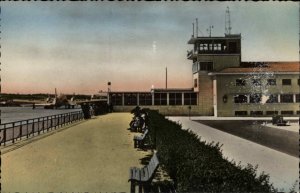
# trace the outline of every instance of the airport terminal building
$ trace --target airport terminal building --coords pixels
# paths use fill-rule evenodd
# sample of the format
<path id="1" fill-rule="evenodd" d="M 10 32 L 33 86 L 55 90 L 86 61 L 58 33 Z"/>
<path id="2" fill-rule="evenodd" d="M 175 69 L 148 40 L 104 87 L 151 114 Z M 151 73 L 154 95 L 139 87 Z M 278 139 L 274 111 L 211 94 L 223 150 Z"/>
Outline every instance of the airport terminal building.
<path id="1" fill-rule="evenodd" d="M 192 45 L 193 49 L 187 53 L 187 59 L 191 60 L 192 64 L 192 70 L 193 84 L 191 88 L 181 89 L 153 89 L 148 92 L 110 92 L 109 99 L 113 105 L 115 111 L 130 111 L 134 106 L 138 105 L 144 108 L 156 109 L 161 113 L 167 115 L 188 115 L 229 117 L 238 116 L 270 116 L 277 114 L 287 116 L 299 116 L 300 113 L 299 108 L 300 101 L 299 88 L 299 61 L 291 62 L 241 62 L 241 34 L 225 34 L 225 37 L 196 37 L 192 36 L 188 43 Z"/>

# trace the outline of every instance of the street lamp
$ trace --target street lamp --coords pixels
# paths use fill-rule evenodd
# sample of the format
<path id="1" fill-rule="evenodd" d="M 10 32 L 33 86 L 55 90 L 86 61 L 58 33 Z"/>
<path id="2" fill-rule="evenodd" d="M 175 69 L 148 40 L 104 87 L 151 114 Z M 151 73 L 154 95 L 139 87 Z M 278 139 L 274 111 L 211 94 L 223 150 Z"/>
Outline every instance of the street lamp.
<path id="1" fill-rule="evenodd" d="M 152 99 L 151 104 L 154 105 L 154 85 L 152 85 L 151 88 L 151 93 Z"/>

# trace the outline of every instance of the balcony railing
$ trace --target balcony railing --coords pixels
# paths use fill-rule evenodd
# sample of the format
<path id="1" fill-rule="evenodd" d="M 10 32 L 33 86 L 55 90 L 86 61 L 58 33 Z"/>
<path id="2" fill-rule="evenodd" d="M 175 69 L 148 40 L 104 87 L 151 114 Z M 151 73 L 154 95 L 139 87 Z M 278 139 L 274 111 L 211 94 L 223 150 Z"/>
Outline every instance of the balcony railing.
<path id="1" fill-rule="evenodd" d="M 15 143 L 16 140 L 21 140 L 23 136 L 27 138 L 42 134 L 43 133 L 48 132 L 51 130 L 56 129 L 64 125 L 72 123 L 83 119 L 83 112 L 81 111 L 76 111 L 78 112 L 73 112 L 67 113 L 48 116 L 13 122 L 5 123 L 0 125 L 0 145 L 4 145 L 5 146 L 7 142 L 10 142 Z"/>

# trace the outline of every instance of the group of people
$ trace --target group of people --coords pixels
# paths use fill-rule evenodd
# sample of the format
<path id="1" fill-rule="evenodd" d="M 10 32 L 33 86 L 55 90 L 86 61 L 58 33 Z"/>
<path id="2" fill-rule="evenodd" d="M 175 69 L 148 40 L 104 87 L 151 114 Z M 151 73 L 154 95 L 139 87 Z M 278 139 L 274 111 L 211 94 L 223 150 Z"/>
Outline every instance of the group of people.
<path id="1" fill-rule="evenodd" d="M 91 104 L 87 103 L 83 103 L 82 105 L 81 103 L 81 108 L 83 112 L 84 116 L 84 119 L 89 119 L 94 115 L 100 115 L 113 112 L 113 106 L 110 102 L 110 104 L 104 103 L 95 103 Z"/>
<path id="2" fill-rule="evenodd" d="M 148 125 L 149 124 L 149 120 L 148 113 L 146 112 L 138 106 L 131 111 L 132 114 L 134 114 L 132 121 L 129 124 L 131 132 L 132 131 L 139 132 L 143 132 Z"/>

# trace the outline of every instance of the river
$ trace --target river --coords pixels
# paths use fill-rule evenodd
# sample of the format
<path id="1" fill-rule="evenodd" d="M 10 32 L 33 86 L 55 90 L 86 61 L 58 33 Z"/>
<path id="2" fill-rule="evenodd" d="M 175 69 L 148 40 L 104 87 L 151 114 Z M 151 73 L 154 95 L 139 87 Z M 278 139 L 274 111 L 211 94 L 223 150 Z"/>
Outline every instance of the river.
<path id="1" fill-rule="evenodd" d="M 23 120 L 41 117 L 52 115 L 60 114 L 65 113 L 77 111 L 80 111 L 81 109 L 82 108 L 68 109 L 61 108 L 59 109 L 45 109 L 41 107 L 35 108 L 37 109 L 32 109 L 32 107 L 0 107 L 1 113 L 1 122 L 2 124 L 5 123 Z"/>

